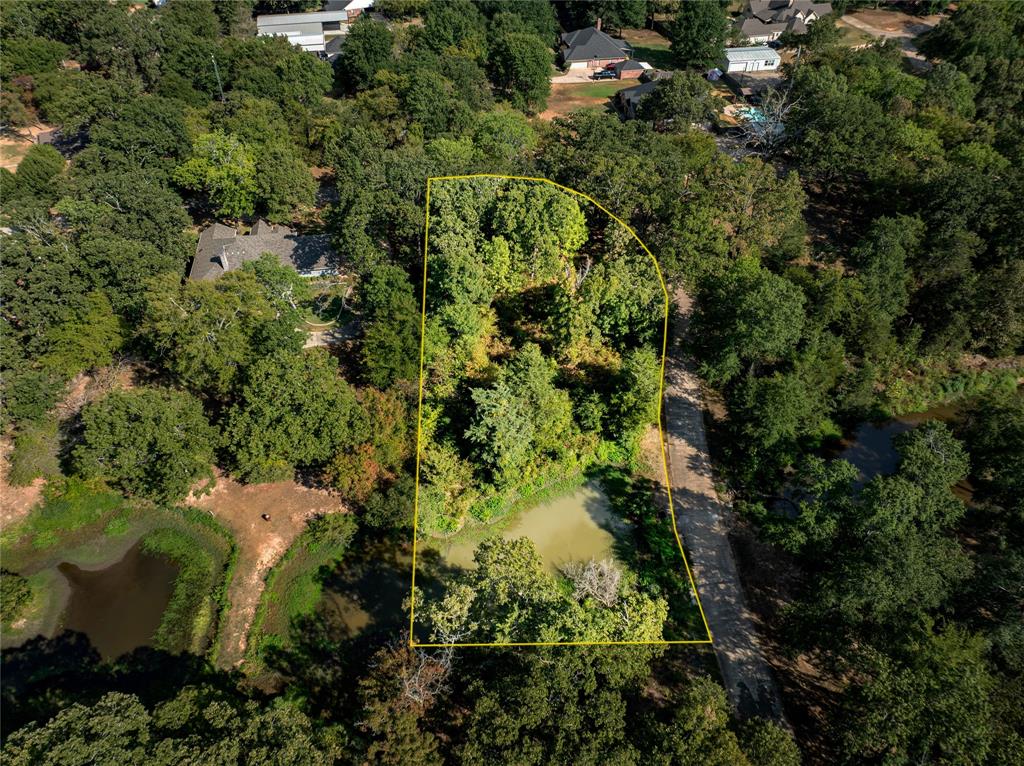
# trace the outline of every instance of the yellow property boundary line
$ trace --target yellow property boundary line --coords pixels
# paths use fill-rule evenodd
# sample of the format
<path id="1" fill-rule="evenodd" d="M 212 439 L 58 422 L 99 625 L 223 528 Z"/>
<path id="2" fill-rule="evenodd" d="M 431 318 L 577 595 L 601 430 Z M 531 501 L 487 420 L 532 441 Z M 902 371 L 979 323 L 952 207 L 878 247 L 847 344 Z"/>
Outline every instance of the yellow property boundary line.
<path id="1" fill-rule="evenodd" d="M 676 522 L 662 421 L 662 416 L 670 302 L 669 292 L 656 258 L 631 227 L 590 196 L 546 178 L 491 174 L 460 175 L 427 177 L 426 188 L 420 358 L 414 503 L 414 530 L 410 602 L 409 647 L 451 647 L 578 646 L 643 645 L 678 645 L 709 644 L 713 642 L 696 584 L 681 541 Z M 664 294 L 664 318 L 658 405 L 658 426 L 666 490 L 673 530 L 708 639 L 689 640 L 637 641 L 467 643 L 418 643 L 414 639 L 416 562 L 418 527 L 418 512 L 424 370 L 425 323 L 427 280 L 427 257 L 429 237 L 431 183 L 435 181 L 466 180 L 484 178 L 545 183 L 586 200 L 627 230 L 651 259 Z"/>

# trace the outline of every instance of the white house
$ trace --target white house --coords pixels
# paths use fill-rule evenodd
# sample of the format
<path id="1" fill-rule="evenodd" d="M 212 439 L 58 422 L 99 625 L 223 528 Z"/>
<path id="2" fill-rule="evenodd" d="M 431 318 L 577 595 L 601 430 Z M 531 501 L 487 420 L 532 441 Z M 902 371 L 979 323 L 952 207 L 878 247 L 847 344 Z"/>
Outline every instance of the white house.
<path id="1" fill-rule="evenodd" d="M 303 50 L 325 54 L 338 46 L 331 43 L 346 35 L 350 24 L 364 11 L 373 6 L 373 0 L 329 0 L 322 11 L 303 13 L 262 15 L 257 17 L 257 36 L 284 36 L 292 44 L 301 46 Z"/>
<path id="2" fill-rule="evenodd" d="M 777 70 L 781 64 L 781 58 L 775 50 L 767 46 L 755 46 L 753 47 L 730 48 L 724 49 L 724 58 L 719 68 L 725 73 L 740 72 L 753 72 Z"/>

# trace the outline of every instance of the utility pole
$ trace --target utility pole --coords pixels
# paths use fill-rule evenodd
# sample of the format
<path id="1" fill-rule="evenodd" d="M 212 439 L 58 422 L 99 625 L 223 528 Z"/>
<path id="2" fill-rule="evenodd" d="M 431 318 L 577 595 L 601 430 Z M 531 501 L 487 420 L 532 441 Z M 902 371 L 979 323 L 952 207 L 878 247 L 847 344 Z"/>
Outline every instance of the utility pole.
<path id="1" fill-rule="evenodd" d="M 224 102 L 224 94 L 221 79 L 219 73 L 219 68 L 214 54 L 211 53 L 211 60 L 213 64 L 218 86 L 221 101 Z"/>

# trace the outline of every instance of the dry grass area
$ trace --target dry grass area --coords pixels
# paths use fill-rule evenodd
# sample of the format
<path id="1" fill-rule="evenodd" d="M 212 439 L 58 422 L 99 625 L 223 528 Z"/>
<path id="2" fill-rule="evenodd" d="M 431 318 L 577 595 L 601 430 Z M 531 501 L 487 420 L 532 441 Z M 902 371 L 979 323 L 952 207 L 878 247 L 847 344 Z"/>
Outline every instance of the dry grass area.
<path id="1" fill-rule="evenodd" d="M 33 143 L 25 139 L 5 136 L 0 137 L 0 167 L 8 170 L 15 173 L 19 165 Z"/>
<path id="2" fill-rule="evenodd" d="M 612 110 L 610 98 L 621 89 L 637 85 L 637 80 L 609 80 L 611 81 L 564 84 L 553 84 L 546 109 L 538 115 L 541 119 L 549 121 L 557 117 L 565 116 L 573 112 L 583 110 Z"/>
<path id="3" fill-rule="evenodd" d="M 656 69 L 668 70 L 676 68 L 675 61 L 670 49 L 670 40 L 656 31 L 645 29 L 627 29 L 622 31 L 622 36 L 633 48 L 633 59 L 649 63 Z"/>
<path id="4" fill-rule="evenodd" d="M 228 587 L 229 607 L 222 630 L 218 663 L 226 667 L 238 665 L 244 659 L 249 631 L 264 589 L 266 576 L 303 530 L 308 520 L 319 515 L 346 511 L 338 496 L 328 491 L 310 488 L 293 481 L 243 485 L 218 472 L 215 486 L 208 494 L 188 499 L 190 504 L 208 511 L 231 532 L 238 547 L 238 557 L 233 578 Z M 267 513 L 269 521 L 260 517 Z"/>
<path id="5" fill-rule="evenodd" d="M 670 46 L 670 41 L 665 37 L 655 30 L 639 28 L 629 28 L 621 30 L 621 37 L 633 46 L 638 46 L 668 49 Z"/>
<path id="6" fill-rule="evenodd" d="M 856 48 L 869 45 L 878 40 L 878 38 L 863 30 L 857 28 L 847 23 L 840 19 L 836 23 L 837 28 L 841 31 L 840 43 L 846 47 Z"/>

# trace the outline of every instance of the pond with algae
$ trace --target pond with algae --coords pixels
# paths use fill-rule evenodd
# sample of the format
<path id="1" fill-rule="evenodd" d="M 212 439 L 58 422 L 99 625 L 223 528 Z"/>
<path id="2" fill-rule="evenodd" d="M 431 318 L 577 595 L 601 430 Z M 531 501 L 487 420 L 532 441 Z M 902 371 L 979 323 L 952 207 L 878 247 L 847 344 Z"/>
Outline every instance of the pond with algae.
<path id="1" fill-rule="evenodd" d="M 597 482 L 589 482 L 576 490 L 539 504 L 520 513 L 504 530 L 502 535 L 505 539 L 528 538 L 534 543 L 547 568 L 553 572 L 571 560 L 605 559 L 613 556 L 617 542 L 629 533 L 630 527 L 612 511 L 608 497 Z M 441 544 L 440 553 L 449 565 L 461 568 L 472 567 L 477 543 L 458 541 L 451 544 Z"/>

